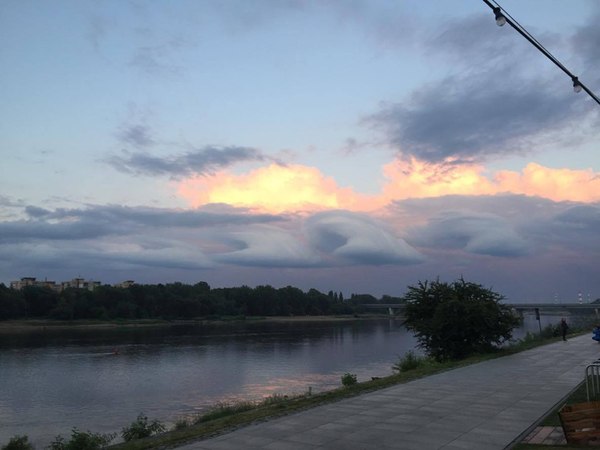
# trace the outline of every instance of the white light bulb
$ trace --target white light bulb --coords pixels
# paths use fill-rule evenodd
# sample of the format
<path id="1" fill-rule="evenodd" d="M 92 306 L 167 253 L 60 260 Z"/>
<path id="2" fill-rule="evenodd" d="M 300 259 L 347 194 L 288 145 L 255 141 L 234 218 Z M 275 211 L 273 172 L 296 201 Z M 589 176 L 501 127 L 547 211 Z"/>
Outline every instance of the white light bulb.
<path id="1" fill-rule="evenodd" d="M 574 84 L 573 89 L 575 93 L 577 93 L 581 92 L 582 88 L 582 87 L 579 83 L 575 83 L 577 84 Z"/>
<path id="2" fill-rule="evenodd" d="M 502 26 L 506 24 L 506 19 L 504 15 L 502 13 L 499 7 L 497 7 L 493 9 L 495 16 L 496 23 L 498 26 Z"/>

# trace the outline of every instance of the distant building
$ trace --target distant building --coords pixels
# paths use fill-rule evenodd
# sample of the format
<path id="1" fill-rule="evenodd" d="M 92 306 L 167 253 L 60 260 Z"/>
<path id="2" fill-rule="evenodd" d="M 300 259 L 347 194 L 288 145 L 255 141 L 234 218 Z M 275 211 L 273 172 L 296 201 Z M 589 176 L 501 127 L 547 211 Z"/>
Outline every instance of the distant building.
<path id="1" fill-rule="evenodd" d="M 127 280 L 120 283 L 115 284 L 114 287 L 126 289 L 134 285 L 136 283 L 132 280 Z"/>
<path id="2" fill-rule="evenodd" d="M 34 277 L 24 277 L 17 281 L 11 281 L 10 285 L 11 289 L 20 290 L 28 286 L 44 287 L 49 288 L 57 292 L 60 292 L 68 288 L 86 289 L 92 291 L 102 284 L 98 281 L 87 281 L 82 278 L 76 278 L 72 280 L 59 283 L 52 281 L 45 280 L 43 281 L 39 281 Z"/>
<path id="3" fill-rule="evenodd" d="M 92 292 L 96 287 L 100 286 L 101 283 L 97 281 L 90 281 L 92 280 L 87 281 L 82 278 L 75 278 L 70 281 L 61 282 L 62 290 L 69 288 L 82 289 L 86 289 Z"/>
<path id="4" fill-rule="evenodd" d="M 34 277 L 24 277 L 17 281 L 11 281 L 10 286 L 13 289 L 19 290 L 27 286 L 34 286 L 36 282 L 36 278 Z"/>

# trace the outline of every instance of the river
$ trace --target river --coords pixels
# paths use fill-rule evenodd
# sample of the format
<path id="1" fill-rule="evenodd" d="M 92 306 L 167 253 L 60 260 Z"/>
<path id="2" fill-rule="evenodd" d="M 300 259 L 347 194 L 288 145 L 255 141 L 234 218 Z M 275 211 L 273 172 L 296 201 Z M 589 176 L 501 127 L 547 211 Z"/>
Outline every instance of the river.
<path id="1" fill-rule="evenodd" d="M 27 435 L 37 448 L 45 447 L 59 434 L 68 437 L 72 428 L 104 433 L 118 432 L 142 413 L 167 424 L 202 411 L 219 402 L 260 399 L 273 394 L 300 394 L 311 388 L 314 392 L 340 387 L 340 376 L 347 372 L 356 374 L 359 381 L 392 374 L 391 366 L 407 351 L 415 348 L 416 340 L 397 319 L 379 320 L 274 322 L 252 321 L 196 326 L 167 326 L 101 330 L 93 329 L 47 330 L 10 335 L 0 334 L 0 447 L 14 435 Z M 526 316 L 524 326 L 515 331 L 515 337 L 522 337 L 526 331 L 537 331 L 538 324 L 532 316 Z M 558 319 L 548 318 L 548 323 Z"/>

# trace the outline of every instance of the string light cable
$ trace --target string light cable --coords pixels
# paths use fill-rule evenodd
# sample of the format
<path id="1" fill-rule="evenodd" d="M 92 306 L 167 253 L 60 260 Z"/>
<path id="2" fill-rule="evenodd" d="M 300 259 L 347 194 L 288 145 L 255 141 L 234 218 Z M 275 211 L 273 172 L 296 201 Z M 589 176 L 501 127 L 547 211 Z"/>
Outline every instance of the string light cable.
<path id="1" fill-rule="evenodd" d="M 503 8 L 494 0 L 483 0 L 484 3 L 491 8 L 494 13 L 496 22 L 498 26 L 502 26 L 507 23 L 526 39 L 565 73 L 569 76 L 573 84 L 573 90 L 577 93 L 583 90 L 594 100 L 600 105 L 600 99 L 572 73 L 549 51 L 534 37 L 515 19 Z"/>

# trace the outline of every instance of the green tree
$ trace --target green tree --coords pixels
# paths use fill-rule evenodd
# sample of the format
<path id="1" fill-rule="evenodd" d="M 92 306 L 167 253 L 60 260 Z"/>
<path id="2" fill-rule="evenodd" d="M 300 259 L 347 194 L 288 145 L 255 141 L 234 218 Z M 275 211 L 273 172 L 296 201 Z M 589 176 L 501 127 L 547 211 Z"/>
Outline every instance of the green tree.
<path id="1" fill-rule="evenodd" d="M 408 292 L 404 298 L 406 302 L 405 315 L 405 324 L 408 329 L 414 332 L 421 347 L 431 356 L 438 360 L 463 358 L 472 354 L 490 351 L 512 337 L 512 330 L 521 322 L 507 306 L 500 304 L 503 296 L 478 284 L 468 282 L 461 278 L 453 283 L 420 281 L 417 286 L 408 286 Z"/>
<path id="2" fill-rule="evenodd" d="M 0 320 L 4 320 L 25 317 L 27 310 L 27 304 L 20 292 L 9 288 L 0 282 Z"/>

